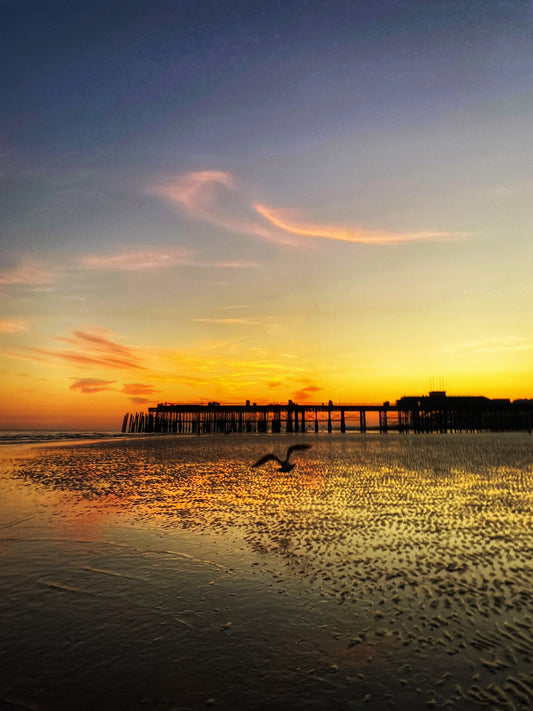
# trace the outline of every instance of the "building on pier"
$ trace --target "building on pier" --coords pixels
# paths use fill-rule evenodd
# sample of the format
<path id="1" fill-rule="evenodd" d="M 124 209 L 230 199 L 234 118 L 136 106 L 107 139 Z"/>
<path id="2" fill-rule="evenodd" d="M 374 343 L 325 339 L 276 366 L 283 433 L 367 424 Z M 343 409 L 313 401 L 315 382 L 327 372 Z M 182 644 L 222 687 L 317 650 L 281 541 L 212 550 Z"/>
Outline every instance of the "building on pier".
<path id="1" fill-rule="evenodd" d="M 419 432 L 482 431 L 510 431 L 527 430 L 531 433 L 533 410 L 533 400 L 520 400 L 512 401 L 506 398 L 489 399 L 483 396 L 449 396 L 443 391 L 432 391 L 427 396 L 411 397 L 404 397 L 397 401 L 397 406 L 410 412 L 410 423 L 413 430 Z"/>

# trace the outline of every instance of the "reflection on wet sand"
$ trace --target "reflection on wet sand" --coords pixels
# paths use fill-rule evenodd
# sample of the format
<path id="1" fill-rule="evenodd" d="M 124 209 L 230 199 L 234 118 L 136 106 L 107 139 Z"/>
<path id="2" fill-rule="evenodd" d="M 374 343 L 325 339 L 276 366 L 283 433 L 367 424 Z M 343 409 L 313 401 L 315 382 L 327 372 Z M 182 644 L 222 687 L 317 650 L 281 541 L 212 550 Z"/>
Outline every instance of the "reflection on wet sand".
<path id="1" fill-rule="evenodd" d="M 310 649 L 301 657 L 310 677 L 334 688 L 341 709 L 379 698 L 396 709 L 407 702 L 412 708 L 434 706 L 469 708 L 474 703 L 501 708 L 528 708 L 533 702 L 533 655 L 532 542 L 533 484 L 530 441 L 518 435 L 456 435 L 447 437 L 309 438 L 313 445 L 293 470 L 283 475 L 274 466 L 255 469 L 249 465 L 273 443 L 269 436 L 197 439 L 167 438 L 38 449 L 14 463 L 17 476 L 31 487 L 61 493 L 69 524 L 76 526 L 74 513 L 95 512 L 119 525 L 157 529 L 160 536 L 208 532 L 231 548 L 231 540 L 245 542 L 254 575 L 279 593 L 298 597 L 301 628 L 314 631 L 316 645 L 323 639 L 322 618 L 335 642 L 322 657 Z M 219 563 L 215 552 L 208 558 L 190 559 L 193 565 L 207 564 L 224 576 L 229 590 L 246 597 L 229 562 Z M 171 607 L 179 635 L 206 622 L 208 609 L 200 605 L 193 616 Z M 83 568 L 83 576 L 117 579 L 116 563 L 88 563 Z M 260 603 L 250 592 L 248 623 L 251 630 L 266 598 Z M 153 580 L 154 568 L 136 563 L 141 580 Z M 64 594 L 79 583 L 59 582 L 43 577 L 47 586 L 62 585 Z M 218 629 L 235 635 L 231 620 L 217 621 Z M 287 618 L 288 634 L 298 634 Z M 255 633 L 261 638 L 260 623 L 256 622 Z M 276 616 L 285 614 L 272 603 Z"/>

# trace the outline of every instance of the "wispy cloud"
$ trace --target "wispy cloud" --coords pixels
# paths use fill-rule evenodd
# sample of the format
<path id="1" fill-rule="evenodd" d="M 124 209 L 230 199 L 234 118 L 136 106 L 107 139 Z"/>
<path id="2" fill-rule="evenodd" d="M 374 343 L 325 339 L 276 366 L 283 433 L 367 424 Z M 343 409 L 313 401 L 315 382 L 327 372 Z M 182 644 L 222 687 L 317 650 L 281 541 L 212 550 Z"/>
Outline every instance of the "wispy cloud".
<path id="1" fill-rule="evenodd" d="M 78 259 L 78 264 L 82 267 L 89 270 L 100 270 L 132 272 L 146 272 L 175 267 L 193 267 L 209 269 L 250 269 L 259 267 L 257 262 L 241 260 L 223 261 L 212 262 L 195 259 L 191 250 L 183 248 L 154 248 L 140 250 L 133 252 L 129 251 L 123 253 L 86 255 Z"/>
<path id="2" fill-rule="evenodd" d="M 293 212 L 278 210 L 256 203 L 253 208 L 267 220 L 276 227 L 291 234 L 302 236 L 358 243 L 392 245 L 406 242 L 448 239 L 458 235 L 437 231 L 400 232 L 373 230 L 362 228 L 347 228 L 302 222 L 293 217 Z"/>
<path id="3" fill-rule="evenodd" d="M 84 379 L 79 379 L 70 386 L 70 390 L 78 391 L 84 394 L 93 394 L 112 389 L 110 386 L 117 381 L 111 381 L 92 378 L 82 378 Z"/>
<path id="4" fill-rule="evenodd" d="M 316 386 L 308 386 L 296 391 L 292 395 L 294 400 L 297 401 L 302 400 L 306 400 L 310 399 L 313 394 L 318 392 L 324 389 L 324 388 Z"/>
<path id="5" fill-rule="evenodd" d="M 259 263 L 252 261 L 230 261 L 228 262 L 216 262 L 212 265 L 216 268 L 227 269 L 248 269 L 259 268 Z"/>
<path id="6" fill-rule="evenodd" d="M 26 321 L 19 319 L 8 319 L 4 320 L 0 320 L 0 332 L 7 333 L 12 333 L 26 331 L 28 328 L 28 324 Z"/>
<path id="7" fill-rule="evenodd" d="M 58 360 L 78 365 L 90 367 L 104 367 L 116 369 L 123 369 L 146 370 L 137 352 L 132 348 L 111 340 L 112 333 L 106 329 L 96 328 L 85 330 L 74 330 L 67 336 L 56 337 L 55 340 L 72 346 L 71 350 L 59 350 L 29 347 L 24 347 L 21 354 L 15 357 L 27 358 L 27 352 L 40 359 L 51 360 Z"/>
<path id="8" fill-rule="evenodd" d="M 193 217 L 232 231 L 256 236 L 266 239 L 282 239 L 283 235 L 271 230 L 258 215 L 250 202 L 237 187 L 235 179 L 230 173 L 219 171 L 204 171 L 191 173 L 161 181 L 148 187 L 147 192 L 180 208 Z"/>
<path id="9" fill-rule="evenodd" d="M 494 197 L 503 198 L 507 197 L 522 196 L 526 197 L 533 194 L 533 182 L 525 182 L 523 183 L 516 183 L 504 184 L 493 186 L 488 190 L 489 195 Z"/>
<path id="10" fill-rule="evenodd" d="M 152 373 L 150 381 L 166 382 L 165 389 L 171 383 L 187 384 L 196 391 L 201 387 L 209 388 L 208 396 L 212 399 L 215 394 L 222 398 L 230 396 L 234 393 L 245 394 L 256 391 L 259 385 L 266 387 L 268 383 L 278 383 L 288 391 L 295 379 L 304 386 L 311 386 L 317 383 L 302 380 L 306 371 L 306 366 L 301 362 L 280 358 L 275 352 L 253 355 L 255 351 L 251 348 L 251 354 L 248 358 L 239 348 L 234 354 L 227 348 L 217 356 L 212 350 L 206 347 L 203 352 L 189 353 L 178 353 L 165 350 L 153 354 L 154 359 L 160 366 L 158 374 Z"/>
<path id="11" fill-rule="evenodd" d="M 153 394 L 157 390 L 151 385 L 140 383 L 125 383 L 122 388 L 122 392 L 127 395 L 133 396 L 146 395 Z"/>
<path id="12" fill-rule="evenodd" d="M 530 351 L 533 350 L 533 344 L 526 341 L 522 337 L 510 336 L 504 336 L 500 338 L 494 338 L 483 341 L 480 340 L 456 344 L 445 349 L 444 352 L 454 355 L 473 354 L 481 355 L 498 353 Z"/>
<path id="13" fill-rule="evenodd" d="M 114 380 L 106 380 L 94 378 L 77 379 L 68 389 L 78 391 L 84 394 L 93 394 L 110 390 L 117 390 L 113 385 L 117 382 Z M 139 383 L 124 383 L 121 392 L 129 396 L 130 403 L 139 404 L 146 404 L 150 402 L 149 398 L 142 396 L 151 394 L 157 391 L 154 387 L 150 385 Z"/>
<path id="14" fill-rule="evenodd" d="M 122 344 L 111 340 L 112 333 L 106 329 L 98 327 L 92 330 L 81 330 L 77 329 L 73 331 L 71 337 L 58 337 L 57 340 L 75 344 L 80 344 L 83 346 L 99 352 L 112 353 L 131 358 L 133 357 L 131 348 Z"/>
<path id="15" fill-rule="evenodd" d="M 408 231 L 380 230 L 370 229 L 363 226 L 334 226 L 312 222 L 301 217 L 294 211 L 283 210 L 260 203 L 254 203 L 247 198 L 244 191 L 238 187 L 235 178 L 229 173 L 221 171 L 190 172 L 177 178 L 167 179 L 149 187 L 148 192 L 177 206 L 196 219 L 203 220 L 232 231 L 252 235 L 273 241 L 295 244 L 295 239 L 307 237 L 366 244 L 391 245 L 408 242 L 456 239 L 464 235 L 436 230 Z"/>
<path id="16" fill-rule="evenodd" d="M 51 282 L 53 278 L 54 272 L 50 267 L 40 262 L 32 260 L 25 260 L 15 266 L 11 266 L 6 268 L 0 268 L 0 284 L 9 285 L 36 285 L 47 284 Z"/>
<path id="17" fill-rule="evenodd" d="M 0 351 L 1 355 L 18 360 L 28 361 L 33 362 L 45 363 L 49 360 L 46 355 L 47 354 L 41 353 L 40 355 L 36 353 L 28 353 L 26 348 L 25 352 L 7 351 Z"/>
<path id="18" fill-rule="evenodd" d="M 191 320 L 194 322 L 201 322 L 221 324 L 232 325 L 259 325 L 259 322 L 243 318 L 195 318 Z"/>
<path id="19" fill-rule="evenodd" d="M 143 250 L 135 252 L 129 252 L 110 255 L 94 255 L 81 257 L 79 261 L 82 266 L 88 269 L 138 272 L 171 267 L 176 266 L 190 264 L 190 251 L 183 249 L 179 249 L 153 250 Z"/>

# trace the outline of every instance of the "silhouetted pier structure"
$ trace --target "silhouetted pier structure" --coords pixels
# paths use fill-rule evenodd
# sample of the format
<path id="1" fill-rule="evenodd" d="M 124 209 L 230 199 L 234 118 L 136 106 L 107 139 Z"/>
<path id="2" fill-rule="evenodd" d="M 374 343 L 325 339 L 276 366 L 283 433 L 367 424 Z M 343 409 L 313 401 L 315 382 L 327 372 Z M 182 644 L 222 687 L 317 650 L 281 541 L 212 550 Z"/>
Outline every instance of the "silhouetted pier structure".
<path id="1" fill-rule="evenodd" d="M 335 404 L 331 401 L 326 404 L 298 404 L 289 400 L 287 404 L 223 404 L 212 402 L 205 404 L 175 404 L 163 403 L 148 409 L 147 413 L 128 413 L 124 415 L 122 431 L 133 433 L 197 434 L 224 433 L 287 433 L 337 431 L 342 433 L 376 431 L 383 434 L 393 431 L 403 433 L 481 431 L 500 431 L 527 430 L 531 433 L 533 409 L 533 400 L 512 401 L 505 399 L 492 400 L 484 397 L 447 397 L 445 392 L 435 391 L 426 396 L 401 398 L 393 406 L 388 402 L 378 405 Z"/>

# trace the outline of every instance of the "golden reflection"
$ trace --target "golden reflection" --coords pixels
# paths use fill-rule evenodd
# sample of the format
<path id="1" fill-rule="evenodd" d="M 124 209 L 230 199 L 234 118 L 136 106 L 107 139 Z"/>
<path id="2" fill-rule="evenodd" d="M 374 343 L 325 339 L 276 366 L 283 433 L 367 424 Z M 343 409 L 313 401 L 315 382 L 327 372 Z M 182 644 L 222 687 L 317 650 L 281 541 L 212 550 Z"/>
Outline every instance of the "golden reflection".
<path id="1" fill-rule="evenodd" d="M 266 566 L 281 565 L 280 577 L 305 578 L 306 587 L 335 602 L 351 606 L 350 620 L 367 632 L 354 636 L 349 652 L 339 652 L 339 665 L 357 664 L 362 648 L 368 652 L 367 638 L 382 651 L 396 646 L 416 657 L 439 652 L 457 661 L 448 678 L 462 678 L 465 668 L 477 668 L 479 675 L 503 672 L 514 667 L 525 668 L 533 655 L 533 626 L 531 535 L 533 520 L 533 472 L 528 435 L 477 435 L 437 436 L 330 436 L 306 437 L 314 447 L 295 459 L 296 467 L 284 474 L 271 462 L 256 470 L 251 466 L 265 452 L 275 448 L 282 452 L 295 441 L 266 435 L 192 438 L 168 436 L 87 445 L 36 448 L 29 456 L 20 456 L 13 465 L 16 475 L 59 497 L 61 509 L 73 519 L 81 511 L 80 531 L 105 524 L 107 517 L 121 517 L 129 523 L 239 535 Z M 469 685 L 457 699 L 489 698 Z"/>

